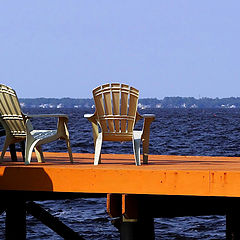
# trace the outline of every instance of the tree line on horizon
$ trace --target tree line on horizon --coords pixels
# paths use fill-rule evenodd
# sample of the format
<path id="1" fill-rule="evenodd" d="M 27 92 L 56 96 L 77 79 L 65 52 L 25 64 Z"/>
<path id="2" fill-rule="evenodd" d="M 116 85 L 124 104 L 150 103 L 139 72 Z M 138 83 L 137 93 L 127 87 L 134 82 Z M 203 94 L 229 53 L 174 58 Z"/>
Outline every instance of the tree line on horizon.
<path id="1" fill-rule="evenodd" d="M 143 98 L 139 99 L 139 107 L 142 108 L 240 108 L 240 97 L 218 98 L 211 98 L 205 97 L 197 99 L 193 97 L 166 97 L 160 100 L 156 98 Z M 91 108 L 94 106 L 94 100 L 91 98 L 84 98 L 80 99 L 70 98 L 20 98 L 19 100 L 22 107 L 31 108 L 35 108 L 39 107 L 46 108 Z"/>

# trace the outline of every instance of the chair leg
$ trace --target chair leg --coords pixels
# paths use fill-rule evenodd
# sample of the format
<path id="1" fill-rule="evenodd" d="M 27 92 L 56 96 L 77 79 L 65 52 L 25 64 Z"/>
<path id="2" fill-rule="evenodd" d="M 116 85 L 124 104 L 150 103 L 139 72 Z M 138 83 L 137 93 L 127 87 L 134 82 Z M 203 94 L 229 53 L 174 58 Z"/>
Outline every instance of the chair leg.
<path id="1" fill-rule="evenodd" d="M 45 162 L 42 149 L 41 145 L 37 146 L 36 145 L 35 150 L 36 156 L 39 163 L 41 163 Z"/>
<path id="2" fill-rule="evenodd" d="M 15 144 L 10 144 L 9 147 L 11 156 L 11 160 L 14 162 L 18 161 L 17 160 L 17 156 L 16 151 Z"/>
<path id="3" fill-rule="evenodd" d="M 17 158 L 15 146 L 16 141 L 12 140 L 14 139 L 8 138 L 6 136 L 6 138 L 3 149 L 1 155 L 1 159 L 3 159 L 8 147 L 9 147 L 11 155 L 12 162 L 13 161 L 17 161 Z M 20 142 L 21 149 L 23 158 L 24 161 L 25 159 L 24 155 L 25 151 L 25 142 L 24 140 Z"/>
<path id="4" fill-rule="evenodd" d="M 5 141 L 1 155 L 1 160 L 3 160 L 5 154 L 9 145 L 10 144 L 6 143 L 6 141 Z"/>
<path id="5" fill-rule="evenodd" d="M 73 162 L 73 160 L 72 151 L 69 138 L 66 138 L 66 142 L 68 150 L 70 161 L 72 164 Z"/>
<path id="6" fill-rule="evenodd" d="M 150 130 L 150 128 L 151 122 L 156 118 L 154 117 L 150 118 L 145 118 L 144 120 L 144 124 L 142 137 L 143 147 L 143 164 L 148 164 L 148 160 L 149 146 Z"/>
<path id="7" fill-rule="evenodd" d="M 33 140 L 28 138 L 26 139 L 25 154 L 25 164 L 30 164 L 32 154 L 33 150 L 36 145 L 38 141 L 39 140 Z"/>
<path id="8" fill-rule="evenodd" d="M 11 138 L 8 138 L 6 135 L 6 137 L 3 148 L 1 155 L 1 160 L 3 160 L 3 159 L 8 147 L 9 147 L 9 145 L 13 143 L 11 140 Z"/>
<path id="9" fill-rule="evenodd" d="M 25 161 L 25 140 L 24 140 L 20 142 L 20 146 L 22 154 L 23 161 Z"/>
<path id="10" fill-rule="evenodd" d="M 140 166 L 141 165 L 140 156 L 140 147 L 141 139 L 139 138 L 135 139 L 133 139 L 133 149 L 135 158 L 135 162 L 137 166 Z"/>
<path id="11" fill-rule="evenodd" d="M 66 122 L 63 122 L 64 136 L 63 138 L 65 139 L 68 150 L 70 161 L 72 163 L 73 163 L 73 159 L 71 146 L 70 141 L 69 133 L 68 129 L 67 124 Z M 59 121 L 61 120 L 60 118 Z M 59 124 L 60 126 L 60 123 Z"/>
<path id="12" fill-rule="evenodd" d="M 143 139 L 143 164 L 148 164 L 148 160 L 149 146 L 149 138 L 147 139 Z"/>
<path id="13" fill-rule="evenodd" d="M 95 165 L 99 165 L 97 164 L 101 163 L 101 155 L 102 139 L 102 133 L 99 133 L 99 134 L 96 140 L 95 149 L 94 164 Z"/>

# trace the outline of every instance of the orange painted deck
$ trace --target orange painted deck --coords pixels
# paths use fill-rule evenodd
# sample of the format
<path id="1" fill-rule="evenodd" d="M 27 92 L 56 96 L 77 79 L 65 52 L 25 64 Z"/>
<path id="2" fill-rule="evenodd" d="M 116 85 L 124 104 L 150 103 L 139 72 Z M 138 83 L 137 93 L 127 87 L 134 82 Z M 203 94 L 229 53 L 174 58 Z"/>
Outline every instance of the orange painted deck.
<path id="1" fill-rule="evenodd" d="M 94 193 L 113 193 L 136 194 L 177 195 L 204 196 L 217 196 L 240 197 L 240 158 L 234 157 L 211 157 L 189 156 L 177 156 L 149 155 L 149 165 L 135 166 L 133 155 L 117 154 L 102 154 L 102 164 L 95 166 L 93 164 L 93 154 L 85 154 L 77 153 L 73 154 L 74 160 L 73 165 L 69 162 L 67 153 L 52 153 L 44 152 L 46 163 L 39 163 L 32 161 L 30 165 L 25 166 L 18 154 L 19 162 L 11 162 L 9 152 L 6 156 L 6 161 L 0 164 L 0 190 L 42 191 L 61 192 Z"/>

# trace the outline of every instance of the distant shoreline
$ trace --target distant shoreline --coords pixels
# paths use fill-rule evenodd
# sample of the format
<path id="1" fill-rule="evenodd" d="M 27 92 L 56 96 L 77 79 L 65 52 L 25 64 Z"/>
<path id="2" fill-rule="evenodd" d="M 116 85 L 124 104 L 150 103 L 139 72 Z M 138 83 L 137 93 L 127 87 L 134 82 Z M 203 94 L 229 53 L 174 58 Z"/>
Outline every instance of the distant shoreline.
<path id="1" fill-rule="evenodd" d="M 162 100 L 155 98 L 143 98 L 139 99 L 138 107 L 141 109 L 152 108 L 240 108 L 240 97 L 218 98 L 201 98 L 197 99 L 192 97 L 166 97 Z M 22 107 L 31 108 L 94 108 L 94 100 L 89 98 L 76 99 L 74 98 L 20 98 L 19 100 Z"/>

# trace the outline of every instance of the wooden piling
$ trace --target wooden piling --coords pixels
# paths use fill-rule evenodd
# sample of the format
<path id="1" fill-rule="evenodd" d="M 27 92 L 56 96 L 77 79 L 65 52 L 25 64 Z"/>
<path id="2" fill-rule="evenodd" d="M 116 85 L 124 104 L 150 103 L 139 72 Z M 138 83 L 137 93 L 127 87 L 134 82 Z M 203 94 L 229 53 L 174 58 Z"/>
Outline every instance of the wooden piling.
<path id="1" fill-rule="evenodd" d="M 6 240 L 21 239 L 26 239 L 26 209 L 25 200 L 22 198 L 18 196 L 18 198 L 9 198 L 7 203 L 6 210 L 5 232 L 5 234 Z"/>
<path id="2" fill-rule="evenodd" d="M 232 205 L 228 206 L 228 208 L 226 214 L 226 239 L 229 240 L 239 240 L 240 238 L 240 200 L 238 204 L 234 204 L 235 202 Z"/>
<path id="3" fill-rule="evenodd" d="M 107 194 L 107 211 L 111 217 L 118 218 L 117 221 L 114 221 L 114 224 L 118 229 L 120 233 L 120 240 L 137 240 L 146 239 L 153 240 L 155 239 L 154 226 L 154 220 L 152 216 L 149 212 L 142 211 L 141 200 L 140 196 L 124 194 L 120 195 L 121 194 Z"/>
<path id="4" fill-rule="evenodd" d="M 119 232 L 120 230 L 120 239 L 123 240 L 153 240 L 155 239 L 154 224 L 154 220 L 152 217 L 142 216 L 137 219 L 132 219 L 134 220 L 128 219 L 126 220 L 123 216 L 123 218 L 121 222 Z"/>

